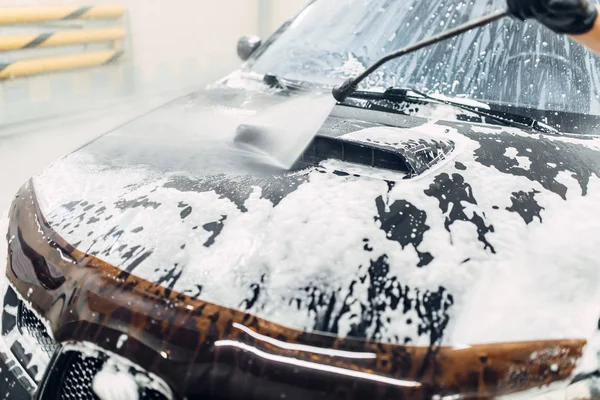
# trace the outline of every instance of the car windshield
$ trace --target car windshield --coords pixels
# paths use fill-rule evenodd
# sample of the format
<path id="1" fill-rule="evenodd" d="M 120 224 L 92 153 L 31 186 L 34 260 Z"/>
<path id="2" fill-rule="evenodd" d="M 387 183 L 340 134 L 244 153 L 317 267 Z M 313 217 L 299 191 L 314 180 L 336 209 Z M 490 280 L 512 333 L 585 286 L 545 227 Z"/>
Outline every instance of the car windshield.
<path id="1" fill-rule="evenodd" d="M 600 115 L 600 58 L 564 36 L 556 35 L 536 22 L 523 23 L 506 18 L 486 26 L 388 63 L 361 84 L 361 90 L 371 90 L 392 87 L 412 87 L 430 93 L 435 92 L 452 97 L 464 97 L 485 102 L 546 110 Z M 258 58 L 247 66 L 256 73 L 273 75 L 291 80 L 305 81 L 333 86 L 358 73 L 387 53 L 505 7 L 505 0 L 473 0 L 469 1 L 431 0 L 317 0 L 308 6 Z"/>

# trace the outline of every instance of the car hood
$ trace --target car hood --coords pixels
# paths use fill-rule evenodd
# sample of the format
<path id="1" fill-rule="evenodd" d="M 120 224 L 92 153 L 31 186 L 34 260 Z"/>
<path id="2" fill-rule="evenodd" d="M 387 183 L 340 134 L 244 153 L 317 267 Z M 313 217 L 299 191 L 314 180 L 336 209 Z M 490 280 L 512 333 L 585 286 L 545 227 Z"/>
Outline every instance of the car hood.
<path id="1" fill-rule="evenodd" d="M 185 97 L 115 130 L 51 165 L 33 180 L 42 211 L 56 231 L 77 248 L 143 278 L 200 299 L 253 314 L 292 328 L 411 345 L 460 344 L 589 337 L 597 326 L 600 310 L 597 259 L 600 201 L 600 140 L 594 137 L 551 136 L 490 125 L 363 111 L 338 106 L 319 134 L 399 150 L 409 141 L 445 143 L 452 151 L 414 176 L 333 159 L 299 170 L 287 172 L 264 170 L 231 144 L 237 126 L 258 108 L 273 102 L 277 96 L 210 91 Z"/>

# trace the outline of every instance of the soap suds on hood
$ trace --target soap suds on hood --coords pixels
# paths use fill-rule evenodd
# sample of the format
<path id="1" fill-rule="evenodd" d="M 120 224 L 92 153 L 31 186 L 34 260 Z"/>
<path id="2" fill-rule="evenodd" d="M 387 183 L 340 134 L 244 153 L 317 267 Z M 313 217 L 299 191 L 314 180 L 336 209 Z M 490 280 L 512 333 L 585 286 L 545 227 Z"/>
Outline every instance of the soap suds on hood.
<path id="1" fill-rule="evenodd" d="M 412 129 L 387 128 L 376 131 L 377 139 L 394 144 L 399 138 L 426 134 L 455 142 L 454 162 L 441 163 L 416 179 L 399 179 L 389 172 L 384 175 L 373 174 L 371 167 L 354 166 L 346 172 L 343 161 L 330 161 L 298 173 L 293 178 L 284 177 L 280 187 L 268 180 L 248 185 L 251 177 L 208 176 L 192 171 L 160 173 L 151 168 L 107 168 L 96 162 L 93 147 L 65 158 L 34 180 L 44 213 L 58 232 L 78 247 L 139 276 L 204 300 L 243 311 L 283 325 L 305 331 L 324 330 L 342 336 L 360 335 L 385 342 L 430 345 L 432 338 L 448 345 L 587 337 L 595 330 L 600 309 L 600 291 L 593 283 L 600 279 L 595 258 L 596 240 L 580 240 L 600 230 L 600 222 L 588 215 L 600 205 L 600 180 L 595 173 L 586 175 L 587 194 L 583 196 L 578 176 L 562 170 L 555 180 L 566 187 L 566 199 L 544 186 L 546 181 L 527 171 L 538 166 L 519 162 L 516 168 L 503 169 L 500 164 L 486 165 L 488 154 L 481 150 L 486 144 L 498 162 L 515 163 L 515 148 L 533 149 L 518 155 L 532 162 L 538 137 L 510 128 L 494 128 L 462 123 L 435 122 Z M 527 222 L 512 203 L 519 193 L 532 193 L 540 217 Z M 547 152 L 558 151 L 566 144 L 597 152 L 599 140 L 545 137 L 553 146 Z M 80 204 L 69 210 L 65 205 L 84 199 L 95 206 L 86 212 Z M 204 227 L 222 220 L 219 234 Z M 280 197 L 273 196 L 273 187 L 284 190 Z M 427 253 L 433 258 L 426 263 L 419 257 Z M 419 232 L 403 232 L 406 227 L 416 228 Z M 181 212 L 189 206 L 190 210 L 182 220 Z M 410 212 L 400 215 L 400 204 Z M 351 137 L 364 136 L 359 129 Z M 387 236 L 398 232 L 402 239 Z M 415 306 L 427 307 L 427 314 Z"/>

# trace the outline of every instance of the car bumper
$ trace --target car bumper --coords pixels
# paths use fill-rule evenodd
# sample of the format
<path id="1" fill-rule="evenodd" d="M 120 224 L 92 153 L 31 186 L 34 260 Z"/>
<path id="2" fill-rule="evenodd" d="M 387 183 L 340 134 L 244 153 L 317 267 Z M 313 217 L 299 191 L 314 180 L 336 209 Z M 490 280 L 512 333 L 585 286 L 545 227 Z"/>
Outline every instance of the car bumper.
<path id="1" fill-rule="evenodd" d="M 47 400 L 77 398 L 95 398 L 93 384 L 94 378 L 102 372 L 110 377 L 123 374 L 130 385 L 138 394 L 132 398 L 144 400 L 149 399 L 165 400 L 173 397 L 166 387 L 159 387 L 165 383 L 155 381 L 146 371 L 122 357 L 111 353 L 92 343 L 70 341 L 59 343 L 52 337 L 39 316 L 29 308 L 25 299 L 10 285 L 5 285 L 2 308 L 2 317 L 0 325 L 0 393 L 4 393 L 7 399 L 18 399 L 35 398 Z"/>
<path id="2" fill-rule="evenodd" d="M 75 331 L 79 324 L 73 318 L 83 311 L 73 303 L 77 296 L 73 288 L 80 288 L 78 279 L 71 276 L 67 287 L 67 280 L 57 265 L 56 259 L 72 261 L 40 225 L 47 227 L 37 209 L 17 206 L 15 201 L 11 207 L 8 237 L 9 251 L 5 282 L 1 295 L 2 303 L 0 323 L 0 371 L 3 379 L 0 393 L 10 398 L 40 398 L 46 400 L 69 398 L 96 398 L 92 389 L 93 379 L 99 374 L 118 376 L 128 382 L 130 389 L 138 392 L 136 398 L 143 399 L 172 399 L 173 395 L 168 385 L 162 380 L 126 358 L 98 345 L 98 336 L 109 343 L 119 351 L 124 340 L 118 340 L 129 327 L 124 324 L 120 332 L 113 329 L 99 330 L 98 324 L 90 324 L 79 337 Z M 62 319 L 59 329 L 55 329 L 56 320 L 51 321 L 52 315 L 56 315 L 58 310 Z M 72 308 L 67 307 L 65 290 L 69 292 Z M 37 205 L 30 196 L 25 202 L 28 206 Z M 35 250 L 41 248 L 46 253 L 42 255 Z M 30 221 L 24 224 L 18 223 L 24 219 Z M 27 196 L 21 191 L 21 199 Z M 26 212 L 29 217 L 21 219 Z"/>

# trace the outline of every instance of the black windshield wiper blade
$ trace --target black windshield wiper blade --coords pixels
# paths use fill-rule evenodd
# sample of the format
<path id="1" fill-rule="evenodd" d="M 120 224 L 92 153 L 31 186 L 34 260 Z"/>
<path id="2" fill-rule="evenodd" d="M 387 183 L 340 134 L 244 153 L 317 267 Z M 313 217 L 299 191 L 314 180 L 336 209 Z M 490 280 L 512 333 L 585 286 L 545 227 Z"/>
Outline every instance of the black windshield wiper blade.
<path id="1" fill-rule="evenodd" d="M 265 74 L 262 79 L 263 83 L 274 89 L 280 89 L 291 92 L 303 92 L 312 91 L 320 89 L 326 88 L 326 86 L 313 83 L 305 81 L 293 80 L 276 76 L 271 74 Z"/>
<path id="2" fill-rule="evenodd" d="M 279 89 L 283 89 L 293 91 L 302 90 L 303 86 L 298 84 L 287 81 L 274 75 L 269 74 L 265 74 L 262 79 L 265 84 L 272 88 Z"/>
<path id="3" fill-rule="evenodd" d="M 412 89 L 405 89 L 407 90 L 411 90 L 418 95 L 426 99 L 439 102 L 475 113 L 476 114 L 502 123 L 511 126 L 519 128 L 529 128 L 543 133 L 560 134 L 558 130 L 540 121 L 528 116 L 513 114 L 504 112 L 494 111 L 488 109 L 470 105 L 449 99 L 427 94 L 418 90 Z"/>
<path id="4" fill-rule="evenodd" d="M 260 74 L 249 71 L 241 71 L 241 78 L 256 82 L 261 82 L 271 89 L 289 92 L 301 92 L 313 90 L 320 87 L 316 85 L 305 81 L 291 80 L 283 78 L 270 74 Z"/>
<path id="5" fill-rule="evenodd" d="M 455 107 L 495 121 L 501 124 L 519 128 L 531 129 L 542 133 L 561 134 L 557 129 L 531 117 L 522 115 L 493 110 L 452 100 L 453 99 L 428 94 L 413 88 L 391 88 L 382 93 L 365 91 L 358 91 L 351 94 L 349 98 L 360 98 L 369 100 L 378 99 L 393 101 L 418 101 L 424 99 L 428 101 L 440 103 Z"/>

